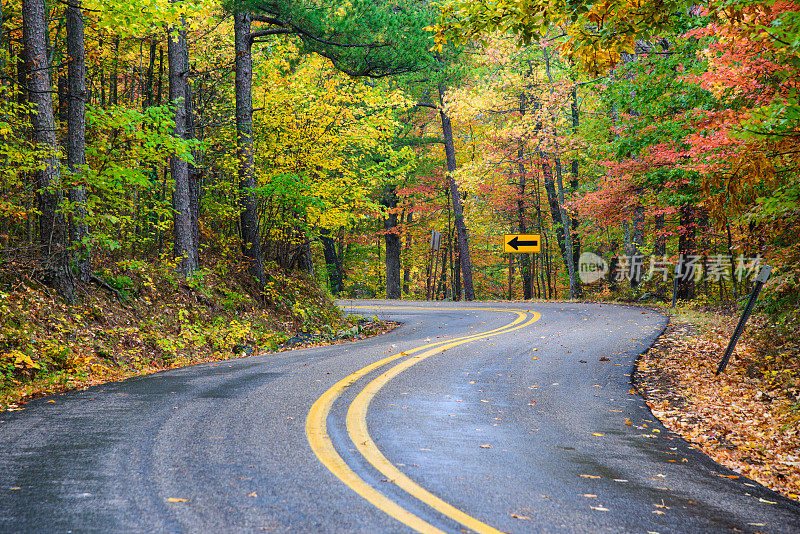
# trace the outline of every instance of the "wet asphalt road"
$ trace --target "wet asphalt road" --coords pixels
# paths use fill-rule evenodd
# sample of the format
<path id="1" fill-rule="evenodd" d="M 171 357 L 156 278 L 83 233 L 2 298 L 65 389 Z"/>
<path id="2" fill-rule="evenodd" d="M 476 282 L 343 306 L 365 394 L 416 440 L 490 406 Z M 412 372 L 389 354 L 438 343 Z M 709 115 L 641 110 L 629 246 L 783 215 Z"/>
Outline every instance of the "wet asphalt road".
<path id="1" fill-rule="evenodd" d="M 474 303 L 476 307 L 511 308 L 542 313 L 540 319 L 528 327 L 454 347 L 417 363 L 387 383 L 370 404 L 365 420 L 376 446 L 393 465 L 435 496 L 484 523 L 505 532 L 800 532 L 800 506 L 748 480 L 725 478 L 733 473 L 714 463 L 657 423 L 639 396 L 630 392 L 629 376 L 637 355 L 653 341 L 666 324 L 662 315 L 637 308 L 594 304 Z M 515 316 L 509 312 L 457 310 L 464 304 L 432 304 L 433 310 L 378 310 L 381 305 L 398 306 L 398 302 L 347 302 L 345 310 L 403 321 L 404 325 L 388 334 L 353 343 L 270 354 L 185 368 L 34 401 L 22 411 L 0 413 L 0 532 L 412 532 L 407 527 L 371 504 L 329 472 L 310 448 L 304 424 L 311 405 L 338 380 L 390 354 L 508 324 Z M 366 383 L 391 366 L 391 362 L 352 385 L 334 403 L 326 423 L 331 442 L 353 473 L 410 513 L 448 533 L 466 528 L 405 492 L 372 467 L 356 449 L 344 424 L 348 407 Z"/>

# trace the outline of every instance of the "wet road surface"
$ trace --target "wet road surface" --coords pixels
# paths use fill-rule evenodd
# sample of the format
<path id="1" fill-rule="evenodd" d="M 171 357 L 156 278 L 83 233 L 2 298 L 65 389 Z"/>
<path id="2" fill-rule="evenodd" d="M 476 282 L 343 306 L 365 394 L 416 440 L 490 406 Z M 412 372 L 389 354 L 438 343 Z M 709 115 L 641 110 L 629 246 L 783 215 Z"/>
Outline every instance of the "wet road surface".
<path id="1" fill-rule="evenodd" d="M 0 413 L 0 532 L 414 532 L 789 532 L 799 532 L 800 506 L 720 467 L 657 423 L 639 396 L 629 390 L 634 360 L 664 328 L 664 316 L 640 308 L 593 304 L 549 303 L 431 303 L 344 301 L 345 311 L 402 321 L 404 325 L 388 334 L 356 342 L 193 366 L 33 401 L 23 411 Z"/>

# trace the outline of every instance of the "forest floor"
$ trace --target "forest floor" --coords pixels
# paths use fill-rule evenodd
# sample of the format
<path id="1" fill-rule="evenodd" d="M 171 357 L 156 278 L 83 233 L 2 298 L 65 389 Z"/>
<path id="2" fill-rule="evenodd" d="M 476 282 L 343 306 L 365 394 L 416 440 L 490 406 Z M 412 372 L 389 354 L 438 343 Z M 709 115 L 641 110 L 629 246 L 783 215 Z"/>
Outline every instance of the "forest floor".
<path id="1" fill-rule="evenodd" d="M 81 286 L 78 300 L 70 306 L 32 278 L 20 278 L 19 272 L 28 272 L 22 265 L 3 265 L 0 269 L 0 411 L 23 409 L 25 402 L 33 398 L 194 364 L 314 345 L 336 343 L 382 333 L 396 326 L 392 323 L 343 314 L 333 303 L 329 294 L 308 278 L 271 268 L 265 293 L 256 300 L 252 288 L 245 287 L 247 277 L 240 273 L 203 270 L 187 280 L 174 275 L 170 267 L 137 262 L 120 262 L 112 269 L 99 272 L 94 283 Z"/>
<path id="2" fill-rule="evenodd" d="M 664 425 L 684 438 L 717 462 L 794 500 L 800 500 L 800 373 L 796 358 L 788 358 L 794 365 L 784 365 L 779 352 L 764 349 L 763 333 L 767 326 L 763 318 L 753 317 L 726 370 L 717 376 L 715 372 L 738 320 L 738 316 L 679 309 L 675 313 L 664 333 L 649 351 L 640 357 L 634 377 L 634 385 L 646 399 L 653 413 Z"/>

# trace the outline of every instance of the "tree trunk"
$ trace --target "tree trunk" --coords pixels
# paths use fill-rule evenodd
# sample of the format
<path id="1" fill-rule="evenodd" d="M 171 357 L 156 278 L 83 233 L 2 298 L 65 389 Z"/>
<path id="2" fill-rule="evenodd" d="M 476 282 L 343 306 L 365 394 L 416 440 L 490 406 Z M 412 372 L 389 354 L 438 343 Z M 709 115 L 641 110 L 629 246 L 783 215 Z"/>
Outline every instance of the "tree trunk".
<path id="1" fill-rule="evenodd" d="M 157 41 L 155 37 L 152 35 L 149 45 L 149 58 L 144 91 L 143 106 L 144 110 L 154 105 L 154 101 L 155 101 L 153 92 L 155 69 L 155 61 Z"/>
<path id="2" fill-rule="evenodd" d="M 577 92 L 576 86 L 573 86 L 571 92 L 571 108 L 572 130 L 573 136 L 577 137 L 580 123 L 579 116 Z M 577 231 L 579 224 L 578 219 L 572 216 L 572 223 L 571 227 L 573 244 L 573 262 L 576 266 L 579 262 L 581 244 L 580 237 Z M 575 193 L 578 188 L 579 161 L 576 156 L 571 163 L 570 188 L 570 193 Z"/>
<path id="3" fill-rule="evenodd" d="M 199 251 L 200 247 L 199 224 L 199 217 L 201 205 L 201 186 L 202 171 L 198 164 L 201 160 L 201 155 L 198 148 L 194 148 L 191 150 L 193 163 L 189 163 L 188 168 L 189 202 L 190 221 L 193 245 L 193 263 L 200 268 Z M 185 105 L 187 122 L 186 133 L 186 139 L 196 139 L 193 105 L 193 98 L 191 85 L 189 82 L 189 75 L 187 74 L 186 90 L 184 103 Z M 188 54 L 187 56 L 187 68 L 188 66 Z"/>
<path id="4" fill-rule="evenodd" d="M 50 68 L 47 57 L 47 13 L 44 0 L 22 0 L 23 38 L 27 67 L 30 102 L 34 109 L 31 119 L 36 143 L 40 149 L 46 149 L 42 156 L 41 167 L 35 173 L 39 198 L 40 241 L 41 245 L 40 260 L 45 282 L 52 287 L 69 303 L 75 299 L 75 281 L 70 268 L 70 257 L 68 249 L 68 230 L 65 216 L 59 209 L 63 193 L 58 189 L 50 190 L 51 185 L 59 180 L 60 174 L 56 129 L 51 91 Z"/>
<path id="5" fill-rule="evenodd" d="M 159 67 L 157 83 L 156 94 L 156 106 L 161 106 L 162 102 L 163 78 L 163 65 L 164 53 L 163 46 L 159 46 Z"/>
<path id="6" fill-rule="evenodd" d="M 253 150 L 252 115 L 252 64 L 250 32 L 251 22 L 251 13 L 239 12 L 234 14 L 234 20 L 236 59 L 235 95 L 236 103 L 237 153 L 239 161 L 239 181 L 241 200 L 240 226 L 243 255 L 248 264 L 248 272 L 263 285 L 265 281 L 264 275 L 258 212 L 258 199 L 254 190 L 256 183 Z"/>
<path id="7" fill-rule="evenodd" d="M 192 226 L 191 201 L 189 178 L 189 163 L 176 155 L 172 155 L 170 159 L 171 172 L 174 182 L 173 201 L 174 243 L 173 256 L 180 261 L 176 268 L 181 274 L 187 275 L 197 270 L 198 266 L 195 260 L 197 255 Z M 175 107 L 175 127 L 172 135 L 180 139 L 188 139 L 188 120 L 186 103 L 189 71 L 186 35 L 182 22 L 177 32 L 170 32 L 168 43 L 169 98 Z"/>
<path id="8" fill-rule="evenodd" d="M 452 173 L 457 169 L 451 120 L 444 111 L 443 106 L 444 89 L 442 84 L 438 84 L 440 108 L 439 107 L 448 171 L 448 178 L 459 247 L 459 256 L 465 300 L 470 301 L 475 299 L 467 231 L 464 221 L 460 193 Z"/>
<path id="9" fill-rule="evenodd" d="M 554 158 L 558 191 L 558 198 L 560 217 L 561 222 L 564 229 L 564 258 L 568 273 L 570 286 L 569 295 L 570 299 L 580 298 L 582 293 L 580 283 L 578 280 L 573 255 L 572 231 L 571 233 L 572 224 L 571 219 L 564 207 L 565 202 L 561 159 L 558 153 L 558 148 L 556 145 Z M 548 81 L 553 84 L 550 68 L 549 54 L 545 47 L 544 52 L 545 65 Z M 553 134 L 557 139 L 557 133 L 554 126 Z"/>
<path id="10" fill-rule="evenodd" d="M 109 82 L 109 105 L 114 106 L 118 105 L 118 74 L 119 52 L 119 37 L 116 37 L 114 41 L 114 56 L 111 76 Z"/>
<path id="11" fill-rule="evenodd" d="M 685 205 L 680 207 L 680 221 L 681 231 L 679 237 L 679 257 L 682 261 L 679 264 L 679 270 L 682 277 L 679 282 L 677 295 L 679 299 L 686 300 L 692 300 L 695 296 L 695 277 L 693 273 L 689 273 L 686 264 L 690 255 L 694 255 L 696 251 L 695 240 L 695 214 L 694 210 L 691 206 Z"/>
<path id="12" fill-rule="evenodd" d="M 666 253 L 666 236 L 664 235 L 665 217 L 663 214 L 655 215 L 654 226 L 655 239 L 654 248 L 654 256 L 664 256 Z"/>
<path id="13" fill-rule="evenodd" d="M 342 291 L 343 288 L 342 271 L 339 257 L 336 251 L 335 243 L 333 239 L 330 235 L 330 230 L 326 229 L 319 230 L 321 240 L 323 245 L 323 252 L 328 275 L 331 293 L 335 295 Z"/>
<path id="14" fill-rule="evenodd" d="M 525 205 L 524 200 L 525 196 L 526 182 L 525 167 L 521 160 L 523 156 L 523 148 L 520 146 L 517 153 L 518 161 L 517 169 L 519 173 L 517 207 L 518 229 L 521 234 L 527 233 L 525 217 Z M 523 298 L 527 300 L 532 298 L 531 278 L 530 274 L 531 262 L 528 254 L 520 254 L 520 272 L 523 288 Z"/>
<path id="15" fill-rule="evenodd" d="M 407 225 L 407 229 L 405 245 L 405 250 L 410 253 L 412 242 L 412 238 L 410 229 L 413 222 L 413 212 L 409 211 L 406 221 Z M 407 258 L 406 264 L 403 270 L 403 292 L 407 295 L 409 294 L 410 286 L 410 263 Z"/>
<path id="16" fill-rule="evenodd" d="M 86 163 L 85 148 L 85 139 L 86 119 L 85 115 L 86 87 L 84 32 L 84 21 L 81 6 L 81 0 L 73 0 L 66 9 L 67 54 L 69 58 L 68 74 L 67 147 L 67 164 L 71 173 L 81 173 L 80 167 Z M 91 254 L 87 244 L 89 233 L 86 205 L 86 190 L 81 186 L 73 186 L 69 193 L 70 201 L 76 206 L 70 226 L 70 239 L 77 252 L 77 278 L 84 283 L 89 283 L 91 276 Z"/>
<path id="17" fill-rule="evenodd" d="M 401 299 L 401 286 L 400 267 L 401 245 L 400 236 L 397 232 L 398 220 L 398 215 L 393 211 L 397 207 L 398 199 L 395 191 L 396 186 L 390 185 L 385 188 L 381 203 L 390 210 L 383 219 L 385 232 L 384 236 L 386 249 L 385 261 L 386 271 L 386 295 L 387 299 Z"/>

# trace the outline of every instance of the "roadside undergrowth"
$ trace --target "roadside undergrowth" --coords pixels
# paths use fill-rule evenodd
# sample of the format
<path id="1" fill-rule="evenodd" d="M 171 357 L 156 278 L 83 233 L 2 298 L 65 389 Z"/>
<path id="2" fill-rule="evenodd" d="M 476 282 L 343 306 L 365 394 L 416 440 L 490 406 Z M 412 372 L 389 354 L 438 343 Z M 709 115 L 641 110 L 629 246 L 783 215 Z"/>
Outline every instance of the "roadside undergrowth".
<path id="1" fill-rule="evenodd" d="M 800 370 L 796 339 L 764 336 L 764 332 L 774 332 L 764 316 L 753 316 L 726 370 L 717 377 L 715 372 L 738 320 L 738 315 L 679 309 L 673 315 L 665 333 L 638 361 L 634 382 L 654 414 L 667 426 L 719 463 L 792 499 L 800 500 Z"/>
<path id="2" fill-rule="evenodd" d="M 344 315 L 333 303 L 329 294 L 313 280 L 301 275 L 291 274 L 273 266 L 268 269 L 268 281 L 263 292 L 256 292 L 244 274 L 221 269 L 200 271 L 188 279 L 176 275 L 170 265 L 128 261 L 97 272 L 95 283 L 83 286 L 77 302 L 70 306 L 33 278 L 21 276 L 25 266 L 5 263 L 0 270 L 0 411 L 20 409 L 31 398 L 197 363 L 245 356 L 310 344 L 330 343 L 380 332 L 392 326 L 353 315 Z"/>

